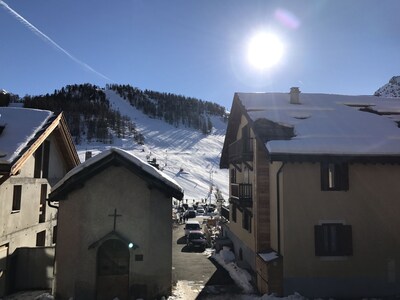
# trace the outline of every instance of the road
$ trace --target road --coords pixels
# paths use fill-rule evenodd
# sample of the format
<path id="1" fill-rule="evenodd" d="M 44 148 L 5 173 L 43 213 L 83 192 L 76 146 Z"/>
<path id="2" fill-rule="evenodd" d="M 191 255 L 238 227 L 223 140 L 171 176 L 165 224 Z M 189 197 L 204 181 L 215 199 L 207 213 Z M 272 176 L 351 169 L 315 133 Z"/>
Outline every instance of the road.
<path id="1" fill-rule="evenodd" d="M 208 258 L 210 252 L 190 249 L 186 246 L 186 239 L 184 235 L 183 224 L 174 227 L 173 232 L 172 258 L 173 270 L 172 274 L 174 283 L 179 290 L 186 295 L 180 295 L 182 299 L 193 300 L 214 299 L 218 294 L 219 300 L 222 295 L 226 296 L 234 294 L 240 294 L 240 288 L 237 287 L 227 271 L 219 265 L 212 259 Z M 202 223 L 202 218 L 198 217 L 195 219 Z M 231 299 L 231 296 L 227 299 Z"/>

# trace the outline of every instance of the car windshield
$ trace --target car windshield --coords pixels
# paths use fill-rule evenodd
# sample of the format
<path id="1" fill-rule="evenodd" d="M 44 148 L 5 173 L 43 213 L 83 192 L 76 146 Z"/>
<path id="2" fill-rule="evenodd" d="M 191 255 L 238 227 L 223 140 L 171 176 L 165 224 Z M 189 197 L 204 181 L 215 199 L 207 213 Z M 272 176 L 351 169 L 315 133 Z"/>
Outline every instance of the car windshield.
<path id="1" fill-rule="evenodd" d="M 191 230 L 198 229 L 200 228 L 199 224 L 186 224 L 186 228 Z"/>
<path id="2" fill-rule="evenodd" d="M 202 233 L 191 233 L 190 236 L 191 239 L 203 239 L 204 237 Z"/>

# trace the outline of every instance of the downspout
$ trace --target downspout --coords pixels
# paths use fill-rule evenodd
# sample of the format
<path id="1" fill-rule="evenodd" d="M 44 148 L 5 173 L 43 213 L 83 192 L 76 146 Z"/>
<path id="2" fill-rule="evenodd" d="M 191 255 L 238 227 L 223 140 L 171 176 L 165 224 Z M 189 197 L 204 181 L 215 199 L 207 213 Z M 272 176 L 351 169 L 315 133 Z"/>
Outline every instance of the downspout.
<path id="1" fill-rule="evenodd" d="M 50 203 L 53 201 L 47 198 L 46 200 L 49 206 L 49 207 L 54 208 L 58 210 L 60 208 L 57 206 Z"/>
<path id="2" fill-rule="evenodd" d="M 280 185 L 279 176 L 282 171 L 283 168 L 285 164 L 284 161 L 276 174 L 276 179 L 277 197 L 277 233 L 278 251 L 277 250 L 279 256 L 281 253 L 281 237 L 280 218 Z"/>

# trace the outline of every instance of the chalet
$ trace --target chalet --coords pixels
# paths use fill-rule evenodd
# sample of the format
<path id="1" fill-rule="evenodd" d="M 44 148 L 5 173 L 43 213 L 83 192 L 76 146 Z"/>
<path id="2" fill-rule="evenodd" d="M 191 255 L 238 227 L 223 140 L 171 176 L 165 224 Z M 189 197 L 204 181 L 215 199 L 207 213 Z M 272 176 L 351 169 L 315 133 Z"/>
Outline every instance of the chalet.
<path id="1" fill-rule="evenodd" d="M 400 220 L 399 216 L 400 172 L 400 101 L 396 99 L 374 97 L 300 93 L 299 88 L 292 88 L 290 93 L 235 93 L 220 162 L 220 168 L 230 168 L 230 202 L 229 221 L 224 228 L 225 235 L 232 241 L 238 264 L 250 271 L 260 293 L 274 292 L 280 295 L 289 295 L 297 292 L 308 297 L 334 297 L 341 298 L 373 296 L 391 296 L 400 294 Z"/>
<path id="2" fill-rule="evenodd" d="M 19 289 L 50 288 L 52 284 L 52 265 L 51 250 L 38 252 L 34 250 L 38 247 L 54 246 L 56 237 L 56 209 L 46 206 L 46 199 L 51 187 L 69 171 L 80 163 L 64 118 L 62 114 L 56 115 L 49 111 L 11 107 L 0 107 L 0 298 L 4 295 Z M 23 250 L 32 259 L 24 261 Z"/>
<path id="3" fill-rule="evenodd" d="M 52 190 L 48 199 L 51 203 L 58 202 L 58 235 L 56 249 L 56 273 L 53 293 L 57 299 L 121 299 L 157 299 L 171 294 L 172 266 L 172 197 L 181 200 L 183 196 L 183 190 L 174 180 L 144 161 L 118 148 L 112 148 L 89 159 L 68 173 Z"/>

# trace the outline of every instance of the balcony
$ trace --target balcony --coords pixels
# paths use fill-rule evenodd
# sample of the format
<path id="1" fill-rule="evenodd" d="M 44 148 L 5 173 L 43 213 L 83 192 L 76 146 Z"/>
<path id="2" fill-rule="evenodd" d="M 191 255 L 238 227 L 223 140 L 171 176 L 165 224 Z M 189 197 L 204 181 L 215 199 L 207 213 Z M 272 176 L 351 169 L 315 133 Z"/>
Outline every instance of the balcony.
<path id="1" fill-rule="evenodd" d="M 221 209 L 221 216 L 227 220 L 229 221 L 229 208 L 222 206 Z"/>
<path id="2" fill-rule="evenodd" d="M 244 207 L 252 207 L 252 184 L 243 184 L 231 183 L 231 200 L 238 205 Z"/>
<path id="3" fill-rule="evenodd" d="M 252 161 L 253 159 L 253 139 L 251 138 L 248 138 L 244 139 L 240 139 L 236 141 L 229 145 L 228 152 L 229 150 L 229 162 L 232 163 L 238 163 L 248 161 Z"/>

